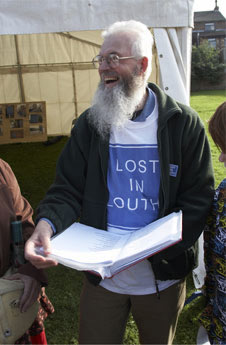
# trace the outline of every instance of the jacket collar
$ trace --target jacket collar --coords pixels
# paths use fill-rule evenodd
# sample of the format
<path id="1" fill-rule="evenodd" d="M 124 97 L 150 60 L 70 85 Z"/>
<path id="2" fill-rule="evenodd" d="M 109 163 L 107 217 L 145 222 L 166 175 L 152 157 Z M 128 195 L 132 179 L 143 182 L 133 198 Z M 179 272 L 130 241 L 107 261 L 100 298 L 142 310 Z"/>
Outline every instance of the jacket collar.
<path id="1" fill-rule="evenodd" d="M 159 126 L 164 125 L 167 120 L 172 116 L 176 114 L 182 114 L 182 110 L 178 102 L 164 92 L 162 90 L 160 87 L 153 83 L 149 83 L 148 86 L 156 95 L 158 103 L 159 119 Z"/>

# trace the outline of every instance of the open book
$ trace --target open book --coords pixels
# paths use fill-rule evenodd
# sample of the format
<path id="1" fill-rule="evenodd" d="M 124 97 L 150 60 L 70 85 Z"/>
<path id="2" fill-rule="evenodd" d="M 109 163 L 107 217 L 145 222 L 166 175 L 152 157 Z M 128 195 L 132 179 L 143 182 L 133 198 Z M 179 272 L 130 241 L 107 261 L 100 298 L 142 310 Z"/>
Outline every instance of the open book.
<path id="1" fill-rule="evenodd" d="M 51 243 L 51 253 L 49 256 L 64 265 L 79 270 L 90 271 L 101 276 L 103 278 L 108 278 L 116 274 L 134 264 L 149 257 L 158 252 L 182 240 L 182 210 L 176 213 L 174 212 L 138 230 L 121 235 L 87 226 L 79 223 L 75 223 L 61 233 L 52 238 Z"/>

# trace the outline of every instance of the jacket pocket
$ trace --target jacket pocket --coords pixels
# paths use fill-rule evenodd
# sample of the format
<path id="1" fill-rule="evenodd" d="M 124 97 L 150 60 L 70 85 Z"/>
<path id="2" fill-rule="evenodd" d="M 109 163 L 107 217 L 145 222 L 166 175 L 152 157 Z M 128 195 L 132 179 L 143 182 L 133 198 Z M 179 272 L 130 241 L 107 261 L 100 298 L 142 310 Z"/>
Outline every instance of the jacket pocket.
<path id="1" fill-rule="evenodd" d="M 163 259 L 159 262 L 155 262 L 155 259 L 151 260 L 152 266 L 155 276 L 156 279 L 160 280 L 177 279 L 181 279 L 185 277 L 195 268 L 196 264 L 196 258 L 195 251 L 194 247 L 191 247 L 178 256 L 174 258 L 169 260 Z"/>

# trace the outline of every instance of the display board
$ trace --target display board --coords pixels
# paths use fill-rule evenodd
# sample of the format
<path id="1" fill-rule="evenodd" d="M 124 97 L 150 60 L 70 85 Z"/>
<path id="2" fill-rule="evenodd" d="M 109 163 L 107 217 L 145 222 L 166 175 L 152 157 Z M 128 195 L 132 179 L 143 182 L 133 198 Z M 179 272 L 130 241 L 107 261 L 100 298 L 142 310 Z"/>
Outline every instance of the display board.
<path id="1" fill-rule="evenodd" d="M 5 144 L 11 143 L 26 142 L 30 142 L 47 141 L 46 109 L 46 102 L 32 102 L 16 103 L 0 104 L 0 143 Z"/>

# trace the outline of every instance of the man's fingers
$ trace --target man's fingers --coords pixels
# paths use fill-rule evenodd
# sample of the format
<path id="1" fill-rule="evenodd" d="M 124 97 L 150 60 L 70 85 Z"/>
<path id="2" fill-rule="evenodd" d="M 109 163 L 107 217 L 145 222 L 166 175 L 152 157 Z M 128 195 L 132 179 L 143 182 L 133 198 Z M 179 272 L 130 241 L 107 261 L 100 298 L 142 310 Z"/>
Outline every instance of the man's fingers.
<path id="1" fill-rule="evenodd" d="M 35 251 L 36 246 L 35 242 L 34 242 L 31 237 L 26 243 L 25 246 L 25 257 L 27 260 L 32 261 L 38 258 L 38 260 L 43 260 L 42 256 L 36 253 L 36 249 Z"/>
<path id="2" fill-rule="evenodd" d="M 34 232 L 30 238 L 28 240 L 25 245 L 25 258 L 31 262 L 35 267 L 40 268 L 45 268 L 58 265 L 57 264 L 57 262 L 47 257 L 47 255 L 51 253 L 51 243 L 50 239 L 52 235 L 53 232 L 51 226 L 46 222 L 42 220 L 38 223 L 38 224 Z M 43 248 L 43 250 L 44 256 L 38 253 L 37 252 L 37 248 L 38 246 Z"/>
<path id="3" fill-rule="evenodd" d="M 49 260 L 45 262 L 42 263 L 40 262 L 33 263 L 32 261 L 33 266 L 34 266 L 39 269 L 45 269 L 51 267 L 57 266 L 58 264 L 58 262 L 56 261 L 51 260 L 51 261 Z"/>
<path id="4" fill-rule="evenodd" d="M 49 237 L 45 237 L 44 239 L 43 237 L 43 242 L 42 242 L 44 254 L 47 255 L 51 253 L 51 242 Z"/>
<path id="5" fill-rule="evenodd" d="M 58 264 L 55 260 L 52 259 L 47 256 L 48 252 L 44 252 L 44 255 L 36 253 L 36 247 L 31 239 L 27 241 L 25 247 L 25 255 L 26 259 L 32 263 L 35 267 L 39 269 L 48 267 L 55 266 Z M 48 244 L 47 247 L 48 248 L 49 248 Z"/>
<path id="6" fill-rule="evenodd" d="M 47 256 L 45 256 L 37 254 L 33 255 L 27 254 L 26 257 L 26 259 L 30 261 L 35 267 L 39 269 L 44 268 L 53 267 L 51 266 L 56 266 L 58 264 L 57 261 L 56 261 L 52 259 Z"/>
<path id="7" fill-rule="evenodd" d="M 45 268 L 53 266 L 56 266 L 58 264 L 57 261 L 52 259 L 52 258 L 40 256 L 36 256 L 38 257 L 32 259 L 32 263 L 35 267 L 40 268 Z"/>

